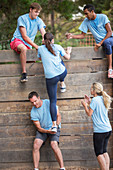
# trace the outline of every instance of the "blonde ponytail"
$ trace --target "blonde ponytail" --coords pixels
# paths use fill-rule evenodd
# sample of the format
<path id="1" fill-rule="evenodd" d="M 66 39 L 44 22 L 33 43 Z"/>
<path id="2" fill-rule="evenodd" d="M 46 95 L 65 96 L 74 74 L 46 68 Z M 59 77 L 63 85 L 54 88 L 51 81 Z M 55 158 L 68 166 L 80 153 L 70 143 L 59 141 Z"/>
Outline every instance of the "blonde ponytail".
<path id="1" fill-rule="evenodd" d="M 111 101 L 111 97 L 104 91 L 102 91 L 102 94 L 104 102 L 105 107 L 108 109 L 110 108 Z"/>
<path id="2" fill-rule="evenodd" d="M 110 107 L 111 102 L 111 98 L 104 90 L 103 92 L 103 88 L 102 84 L 101 84 L 97 82 L 95 82 L 94 84 L 93 82 L 92 88 L 93 86 L 93 90 L 95 90 L 95 93 L 100 96 L 103 96 L 104 104 L 107 109 L 111 108 Z"/>

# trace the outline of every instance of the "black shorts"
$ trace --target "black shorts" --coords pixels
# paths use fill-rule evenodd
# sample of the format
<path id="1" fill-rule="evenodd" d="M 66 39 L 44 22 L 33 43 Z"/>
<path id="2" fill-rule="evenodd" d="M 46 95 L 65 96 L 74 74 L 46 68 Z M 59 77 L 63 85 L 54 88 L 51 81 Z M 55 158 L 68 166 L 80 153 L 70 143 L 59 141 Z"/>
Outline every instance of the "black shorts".
<path id="1" fill-rule="evenodd" d="M 111 130 L 110 132 L 100 133 L 94 133 L 93 136 L 94 149 L 96 156 L 97 156 L 106 152 L 107 152 L 107 146 L 109 138 L 111 134 Z"/>

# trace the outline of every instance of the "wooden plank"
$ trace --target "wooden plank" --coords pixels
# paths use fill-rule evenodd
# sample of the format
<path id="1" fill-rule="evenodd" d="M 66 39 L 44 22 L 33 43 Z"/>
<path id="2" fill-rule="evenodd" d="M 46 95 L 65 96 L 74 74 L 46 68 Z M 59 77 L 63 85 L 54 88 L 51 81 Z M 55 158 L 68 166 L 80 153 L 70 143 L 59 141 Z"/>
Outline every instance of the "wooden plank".
<path id="1" fill-rule="evenodd" d="M 35 126 L 33 125 L 23 125 L 21 126 L 4 126 L 0 127 L 0 138 L 4 138 L 17 137 L 24 137 L 35 136 L 36 130 Z M 67 124 L 62 124 L 61 133 L 62 136 L 68 136 L 83 135 L 87 135 L 85 134 L 89 135 L 93 133 L 93 130 L 92 123 L 78 123 L 72 124 L 73 123 L 69 124 L 68 123 L 68 127 Z M 111 122 L 112 127 L 113 126 L 113 122 Z"/>
<path id="2" fill-rule="evenodd" d="M 27 100 L 28 93 L 31 91 L 37 91 L 41 94 L 42 98 L 47 98 L 48 96 L 46 90 L 45 80 L 44 76 L 30 76 L 29 79 L 30 80 L 26 83 L 22 83 L 20 82 L 20 78 L 16 77 L 4 78 L 0 78 L 0 101 L 6 101 Z M 76 98 L 83 97 L 85 92 L 87 94 L 89 94 L 91 85 L 93 82 L 98 81 L 103 83 L 105 88 L 105 91 L 107 91 L 109 95 L 112 95 L 112 80 L 106 78 L 105 74 L 102 72 L 98 72 L 100 73 L 83 73 L 85 74 L 80 73 L 76 74 L 68 74 L 65 80 L 67 86 L 67 90 L 66 93 L 62 93 L 61 95 L 59 87 L 58 85 L 58 98 Z M 7 90 L 7 94 L 3 92 Z"/>
<path id="3" fill-rule="evenodd" d="M 107 59 L 102 59 L 104 60 L 87 60 L 89 61 L 85 60 L 69 60 L 64 62 L 65 65 L 67 69 L 68 73 L 68 74 L 77 73 L 86 73 L 102 71 L 107 71 L 108 64 Z M 20 76 L 21 72 L 21 65 L 19 64 L 0 64 L 0 77 L 1 77 L 5 76 L 3 77 L 16 76 Z M 38 63 L 27 63 L 26 66 L 28 76 L 33 75 L 31 76 L 36 75 L 42 75 L 44 73 L 42 63 L 40 62 Z"/>
<path id="4" fill-rule="evenodd" d="M 17 113 L 22 112 L 28 112 L 30 113 L 32 106 L 32 104 L 28 101 L 24 101 L 12 102 L 8 101 L 10 102 L 0 102 L 0 113 L 12 113 L 19 112 Z M 83 106 L 81 104 L 81 99 L 65 99 L 59 100 L 58 98 L 57 103 L 58 106 L 60 111 L 64 111 L 77 110 L 83 110 Z"/>
<path id="5" fill-rule="evenodd" d="M 0 138 L 18 137 L 24 137 L 35 136 L 36 130 L 35 126 L 31 124 L 32 125 L 25 125 L 27 124 L 20 126 L 4 126 L 0 127 Z M 92 123 L 78 123 L 74 124 L 68 124 L 68 127 L 67 124 L 62 124 L 61 135 L 65 136 L 70 135 L 68 136 L 72 135 L 75 136 L 73 135 L 88 134 L 92 134 L 93 130 L 92 125 Z"/>
<path id="6" fill-rule="evenodd" d="M 71 59 L 80 59 L 78 60 L 87 59 L 91 59 L 100 58 L 104 58 L 105 56 L 102 48 L 99 48 L 98 52 L 96 52 L 94 51 L 94 47 L 74 47 L 73 49 L 72 47 Z"/>
<path id="7" fill-rule="evenodd" d="M 21 88 L 16 87 L 8 90 L 5 85 L 4 91 L 1 88 L 0 91 L 0 101 L 13 101 L 28 100 L 28 96 L 29 92 L 34 91 L 40 92 L 39 93 L 42 99 L 48 98 L 47 92 L 46 91 L 46 87 L 44 86 L 43 82 L 41 87 L 37 87 L 36 84 L 33 84 L 32 86 L 32 80 L 31 83 L 21 84 L 20 87 Z M 67 91 L 65 93 L 61 94 L 58 89 L 57 98 L 60 99 L 64 99 L 68 98 L 66 99 L 73 98 L 83 98 L 84 96 L 84 94 L 88 94 L 90 93 L 89 90 L 91 85 L 85 85 L 83 86 L 67 86 Z M 108 84 L 103 86 L 106 88 L 104 88 L 108 93 L 108 94 L 112 96 L 112 84 Z M 7 91 L 7 94 L 3 92 L 5 91 Z M 29 88 L 28 86 L 29 84 Z M 16 81 L 15 82 L 16 84 Z M 31 84 L 31 87 L 30 85 Z M 36 87 L 33 87 L 34 86 Z"/>
<path id="8" fill-rule="evenodd" d="M 9 102 L 0 102 L 0 113 L 8 113 L 23 112 L 30 112 L 32 107 L 32 105 L 29 101 L 25 101 L 13 102 L 7 101 Z M 57 104 L 59 107 L 60 112 L 62 109 L 62 111 L 75 110 L 82 110 L 83 108 L 83 106 L 81 104 L 81 99 L 64 99 L 66 100 L 62 99 L 64 100 L 59 100 L 58 99 Z"/>
<path id="9" fill-rule="evenodd" d="M 0 64 L 0 77 L 4 77 L 15 76 L 20 76 L 22 71 L 21 66 L 20 64 Z M 32 76 L 35 75 L 40 75 L 44 74 L 42 63 L 41 62 L 39 63 L 27 63 L 26 65 L 27 73 L 30 77 L 31 74 Z"/>
<path id="10" fill-rule="evenodd" d="M 97 160 L 91 160 L 93 161 L 89 160 L 91 161 L 84 160 L 86 161 L 68 161 L 64 162 L 65 166 L 67 170 L 97 170 L 97 169 L 99 170 L 99 168 L 97 168 L 98 166 Z M 18 170 L 16 169 L 21 170 L 19 169 L 24 170 L 29 170 L 33 169 L 33 163 L 26 162 L 28 163 L 0 163 L 0 169 L 3 170 Z M 59 168 L 59 166 L 57 162 L 40 162 L 39 166 L 40 170 L 58 170 Z"/>
<path id="11" fill-rule="evenodd" d="M 99 166 L 97 161 L 95 158 L 94 160 L 90 160 L 89 162 L 89 160 L 75 161 L 64 161 L 64 164 L 67 170 L 99 170 Z M 22 163 L 0 163 L 0 169 L 3 170 L 16 170 L 18 169 L 21 170 L 19 169 L 24 170 L 29 170 L 33 169 L 33 163 L 31 162 L 24 163 L 26 162 Z M 54 162 L 40 162 L 39 166 L 40 170 L 58 170 L 59 168 L 59 166 L 57 162 L 56 161 Z M 113 167 L 113 160 L 110 160 L 111 166 L 109 167 Z M 110 170 L 113 170 L 113 168 L 110 168 Z"/>
<path id="12" fill-rule="evenodd" d="M 93 148 L 93 135 L 77 135 L 79 136 L 75 135 L 77 136 L 60 136 L 59 141 L 59 145 L 60 149 L 82 149 L 87 147 L 92 148 Z M 8 138 L 0 138 L 0 149 L 1 151 L 16 150 L 32 150 L 33 146 L 33 142 L 35 138 L 35 136 L 30 136 L 28 137 L 15 137 L 11 138 L 13 137 L 6 139 Z M 113 136 L 113 132 L 108 143 L 108 148 L 111 148 L 112 146 Z M 44 148 L 49 148 L 50 146 L 49 140 L 48 139 L 45 143 Z"/>
<path id="13" fill-rule="evenodd" d="M 14 151 L 1 151 L 0 158 L 0 163 L 2 162 L 6 163 L 4 162 L 31 162 L 32 160 L 32 150 L 21 150 L 17 151 L 18 150 Z M 84 160 L 93 160 L 95 157 L 93 150 L 94 149 L 82 149 L 84 150 L 78 149 L 75 149 L 71 150 L 62 150 L 63 157 L 65 161 Z M 43 152 L 41 152 L 41 156 L 40 161 L 46 161 L 44 162 L 51 161 L 55 161 L 55 157 L 53 153 L 51 148 Z M 86 153 L 87 151 L 87 155 Z M 10 154 L 10 158 L 9 156 Z M 90 158 L 89 156 L 90 154 Z"/>
<path id="14" fill-rule="evenodd" d="M 14 126 L 28 125 L 32 124 L 32 121 L 30 119 L 30 112 L 21 112 L 13 113 L 9 112 L 11 113 L 0 113 L 0 126 L 12 126 L 16 125 Z M 60 110 L 61 115 L 62 123 L 88 123 L 92 122 L 92 121 L 91 117 L 88 117 L 85 112 L 85 110 L 70 110 L 64 111 Z M 113 121 L 113 117 L 112 110 L 110 110 L 109 113 L 109 117 L 111 121 Z"/>
<path id="15" fill-rule="evenodd" d="M 12 151 L 1 151 L 0 158 L 0 163 L 3 162 L 5 163 L 10 162 L 14 162 L 18 163 L 25 162 L 31 162 L 32 160 L 32 150 L 14 150 Z M 83 149 L 75 149 L 69 150 L 65 149 L 61 149 L 63 156 L 64 161 L 72 161 L 85 160 L 89 160 L 89 161 L 94 159 L 95 160 L 96 160 L 95 153 L 94 155 L 94 150 L 90 148 L 87 147 Z M 51 148 L 46 148 L 46 150 L 41 150 L 41 154 L 40 161 L 46 161 L 44 162 L 50 161 L 48 162 L 54 161 L 56 160 L 53 152 Z M 108 152 L 109 152 L 110 158 L 113 159 L 113 156 L 111 148 L 110 148 Z"/>
<path id="16" fill-rule="evenodd" d="M 72 48 L 71 59 L 80 59 L 78 60 L 85 59 L 100 58 L 101 58 L 105 57 L 103 51 L 101 47 L 98 52 L 95 52 L 93 47 L 74 47 Z M 16 62 L 20 60 L 19 57 L 19 55 L 15 52 L 12 50 L 0 50 L 0 62 Z M 35 61 L 37 58 L 36 54 L 36 50 L 27 50 L 27 61 Z"/>

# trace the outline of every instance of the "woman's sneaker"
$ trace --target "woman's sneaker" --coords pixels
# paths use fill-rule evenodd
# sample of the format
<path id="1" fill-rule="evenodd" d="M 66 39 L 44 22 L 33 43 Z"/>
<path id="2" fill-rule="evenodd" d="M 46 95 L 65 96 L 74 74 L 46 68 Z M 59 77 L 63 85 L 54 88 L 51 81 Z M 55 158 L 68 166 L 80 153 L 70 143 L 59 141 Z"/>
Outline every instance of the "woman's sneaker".
<path id="1" fill-rule="evenodd" d="M 19 81 L 24 82 L 28 81 L 27 73 L 22 73 L 21 78 L 21 80 Z"/>
<path id="2" fill-rule="evenodd" d="M 52 132 L 57 132 L 57 126 L 52 126 L 51 129 Z"/>
<path id="3" fill-rule="evenodd" d="M 113 78 L 113 70 L 108 70 L 108 78 Z"/>
<path id="4" fill-rule="evenodd" d="M 60 82 L 60 92 L 62 92 L 62 93 L 66 91 L 66 87 L 65 83 L 63 83 L 62 87 Z"/>

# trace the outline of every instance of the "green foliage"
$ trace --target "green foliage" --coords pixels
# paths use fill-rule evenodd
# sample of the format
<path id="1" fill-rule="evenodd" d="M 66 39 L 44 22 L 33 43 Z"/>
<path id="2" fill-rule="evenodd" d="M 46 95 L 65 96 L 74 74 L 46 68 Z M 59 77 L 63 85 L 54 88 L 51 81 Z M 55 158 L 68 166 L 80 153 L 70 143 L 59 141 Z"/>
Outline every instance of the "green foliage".
<path id="1" fill-rule="evenodd" d="M 4 40 L 11 39 L 16 28 L 17 24 L 17 18 L 21 15 L 29 12 L 29 7 L 32 2 L 36 2 L 40 4 L 42 6 L 42 10 L 40 15 L 46 24 L 47 25 L 46 30 L 47 31 L 53 32 L 55 36 L 55 42 L 60 44 L 64 46 L 72 45 L 73 47 L 73 42 L 75 46 L 76 45 L 76 41 L 75 40 L 71 40 L 67 41 L 65 38 L 65 33 L 68 32 L 77 33 L 79 25 L 81 24 L 83 18 L 77 18 L 73 20 L 71 15 L 79 13 L 77 12 L 83 12 L 79 9 L 79 5 L 83 7 L 84 4 L 93 4 L 95 7 L 95 12 L 98 13 L 102 13 L 102 12 L 108 15 L 109 19 L 110 19 L 112 28 L 113 28 L 113 0 L 99 0 L 101 1 L 95 0 L 75 0 L 75 3 L 71 0 L 36 0 L 8 0 L 0 0 L 0 40 Z M 42 43 L 42 38 L 40 33 L 39 32 L 35 39 L 35 43 L 39 45 L 43 44 Z M 46 20 L 47 15 L 52 16 L 48 18 L 52 18 L 51 21 Z"/>
<path id="2" fill-rule="evenodd" d="M 11 39 L 13 33 L 16 27 L 17 19 L 19 16 L 27 12 L 29 12 L 29 8 L 28 7 L 30 4 L 30 0 L 18 0 L 20 1 L 16 0 L 0 0 L 0 15 L 1 21 L 0 28 L 1 26 L 0 33 L 0 40 L 9 39 Z"/>

